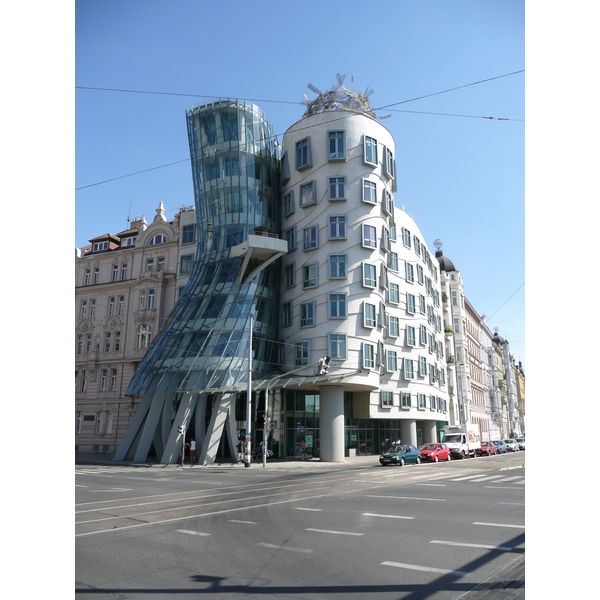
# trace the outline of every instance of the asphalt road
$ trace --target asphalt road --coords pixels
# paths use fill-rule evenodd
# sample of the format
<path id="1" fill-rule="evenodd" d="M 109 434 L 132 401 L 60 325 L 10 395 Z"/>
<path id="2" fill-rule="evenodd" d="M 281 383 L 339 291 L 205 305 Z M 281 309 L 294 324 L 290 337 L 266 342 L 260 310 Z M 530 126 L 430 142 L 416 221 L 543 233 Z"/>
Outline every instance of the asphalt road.
<path id="1" fill-rule="evenodd" d="M 359 466 L 278 469 L 215 467 L 158 468 L 98 466 L 76 467 L 75 570 L 76 598 L 113 599 L 195 598 L 205 595 L 221 599 L 239 597 L 296 598 L 459 599 L 525 556 L 525 484 L 524 452 L 512 455 L 400 467 L 380 467 L 376 458 Z"/>

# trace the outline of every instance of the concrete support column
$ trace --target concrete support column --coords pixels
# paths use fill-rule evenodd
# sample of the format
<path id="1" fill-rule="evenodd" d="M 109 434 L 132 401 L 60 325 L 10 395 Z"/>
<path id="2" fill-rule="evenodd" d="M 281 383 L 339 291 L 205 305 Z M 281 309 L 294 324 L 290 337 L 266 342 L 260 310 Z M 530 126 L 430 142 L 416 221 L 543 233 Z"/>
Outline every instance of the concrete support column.
<path id="1" fill-rule="evenodd" d="M 320 460 L 326 462 L 344 462 L 344 394 L 342 386 L 323 386 L 319 388 L 320 400 Z"/>
<path id="2" fill-rule="evenodd" d="M 438 441 L 437 436 L 436 421 L 428 420 L 423 420 L 422 425 L 423 437 L 424 443 L 434 443 Z"/>
<path id="3" fill-rule="evenodd" d="M 408 444 L 412 445 L 417 446 L 417 435 L 416 420 L 412 419 L 402 419 L 400 422 L 400 428 L 401 440 L 402 444 Z"/>

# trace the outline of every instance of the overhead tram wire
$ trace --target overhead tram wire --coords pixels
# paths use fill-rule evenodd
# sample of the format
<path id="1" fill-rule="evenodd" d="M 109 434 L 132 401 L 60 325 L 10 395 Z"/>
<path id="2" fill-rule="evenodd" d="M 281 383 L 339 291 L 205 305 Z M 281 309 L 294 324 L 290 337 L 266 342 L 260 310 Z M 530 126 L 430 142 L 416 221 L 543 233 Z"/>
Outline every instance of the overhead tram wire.
<path id="1" fill-rule="evenodd" d="M 486 79 L 441 91 L 374 108 L 373 111 L 379 111 L 385 109 L 389 109 L 393 112 L 402 112 L 419 114 L 445 116 L 503 121 L 516 121 L 525 122 L 521 119 L 475 115 L 463 115 L 447 113 L 440 113 L 413 111 L 406 111 L 390 108 L 391 107 L 446 93 L 524 72 L 524 69 L 514 72 Z M 75 89 L 95 91 L 107 91 L 112 92 L 185 97 L 208 98 L 213 99 L 220 96 L 210 96 L 206 95 L 138 90 L 132 90 L 113 88 L 105 88 L 86 86 L 75 86 Z M 81 190 L 164 168 L 189 161 L 190 157 L 146 169 L 75 188 L 75 192 Z M 304 105 L 304 102 L 245 98 L 237 98 L 237 100 L 252 102 L 264 102 L 285 104 Z M 277 138 L 285 133 L 276 133 L 266 139 Z M 301 131 L 303 127 L 296 130 Z"/>
<path id="2" fill-rule="evenodd" d="M 494 313 L 488 317 L 485 318 L 490 319 L 510 300 L 519 290 L 520 289 L 525 285 L 525 282 L 523 282 L 505 301 Z"/>

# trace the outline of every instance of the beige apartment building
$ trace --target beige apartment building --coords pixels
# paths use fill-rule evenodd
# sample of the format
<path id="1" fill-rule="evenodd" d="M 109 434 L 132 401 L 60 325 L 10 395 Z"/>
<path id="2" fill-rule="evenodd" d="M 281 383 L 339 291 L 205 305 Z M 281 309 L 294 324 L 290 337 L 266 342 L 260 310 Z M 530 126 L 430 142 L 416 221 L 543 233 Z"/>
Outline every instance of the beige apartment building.
<path id="1" fill-rule="evenodd" d="M 149 226 L 144 217 L 134 218 L 127 229 L 116 234 L 106 233 L 91 239 L 89 245 L 76 250 L 75 273 L 75 450 L 81 452 L 114 453 L 140 403 L 137 399 L 124 396 L 127 387 L 139 364 L 176 303 L 180 233 L 180 212 L 168 223 L 161 201 L 152 222 Z"/>

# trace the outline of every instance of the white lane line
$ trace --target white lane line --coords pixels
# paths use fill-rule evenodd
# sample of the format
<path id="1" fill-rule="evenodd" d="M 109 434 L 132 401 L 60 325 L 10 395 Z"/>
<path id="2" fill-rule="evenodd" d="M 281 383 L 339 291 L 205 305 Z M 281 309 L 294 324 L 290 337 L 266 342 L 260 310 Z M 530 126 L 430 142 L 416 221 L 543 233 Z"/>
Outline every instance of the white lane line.
<path id="1" fill-rule="evenodd" d="M 111 488 L 113 489 L 97 490 L 90 490 L 89 489 L 90 493 L 99 492 L 116 492 L 129 491 L 133 491 L 132 489 L 126 488 Z"/>
<path id="2" fill-rule="evenodd" d="M 329 530 L 316 529 L 312 528 L 307 528 L 306 531 L 310 531 L 323 533 L 327 533 L 339 535 L 364 536 L 363 535 L 365 534 L 362 533 L 348 532 Z"/>
<path id="3" fill-rule="evenodd" d="M 487 485 L 489 486 L 484 486 L 485 488 L 490 489 L 501 489 L 520 490 L 524 490 L 524 488 L 523 487 L 519 488 L 504 486 L 491 486 Z"/>
<path id="4" fill-rule="evenodd" d="M 479 525 L 496 527 L 513 528 L 525 529 L 525 526 L 523 525 L 501 524 L 497 523 L 475 522 L 474 521 L 473 525 Z"/>
<path id="5" fill-rule="evenodd" d="M 500 478 L 502 476 L 485 476 L 475 479 L 473 479 L 472 482 L 479 482 L 488 481 Z"/>
<path id="6" fill-rule="evenodd" d="M 381 565 L 407 569 L 412 570 L 423 571 L 440 574 L 449 574 L 461 576 L 465 576 L 469 573 L 461 571 L 456 571 L 416 565 L 387 561 L 380 564 Z"/>
<path id="7" fill-rule="evenodd" d="M 321 509 L 311 508 L 299 507 L 295 507 L 296 510 L 312 511 L 319 512 L 323 510 Z"/>
<path id="8" fill-rule="evenodd" d="M 81 485 L 79 484 L 75 484 L 75 487 L 79 487 L 86 488 L 90 486 Z"/>
<path id="9" fill-rule="evenodd" d="M 516 480 L 519 479 L 524 479 L 523 476 L 514 476 L 512 477 L 506 477 L 501 480 L 502 484 L 503 483 Z"/>
<path id="10" fill-rule="evenodd" d="M 514 484 L 520 485 L 524 485 L 525 483 L 525 478 L 524 478 L 520 481 L 516 481 L 512 482 L 512 485 L 516 485 Z"/>
<path id="11" fill-rule="evenodd" d="M 246 524 L 250 524 L 257 525 L 260 523 L 256 522 L 243 520 L 240 520 L 230 519 L 229 522 L 235 523 Z"/>
<path id="12" fill-rule="evenodd" d="M 389 483 L 390 482 L 384 481 L 372 481 L 358 480 L 354 480 L 354 483 L 359 483 L 373 485 L 388 485 Z"/>
<path id="13" fill-rule="evenodd" d="M 271 548 L 279 550 L 283 550 L 302 553 L 310 553 L 313 551 L 309 549 L 296 548 L 284 546 L 280 546 L 266 543 L 258 543 L 257 545 L 269 548 Z"/>
<path id="14" fill-rule="evenodd" d="M 417 483 L 414 485 L 419 486 L 440 487 L 446 487 L 446 484 L 427 483 Z"/>
<path id="15" fill-rule="evenodd" d="M 481 477 L 481 474 L 476 474 L 478 475 L 473 475 L 457 478 L 451 479 L 451 481 L 456 482 L 460 481 L 464 481 Z"/>
<path id="16" fill-rule="evenodd" d="M 362 516 L 378 517 L 385 518 L 406 519 L 411 520 L 415 518 L 413 517 L 394 515 L 387 515 L 371 513 L 362 513 Z"/>
<path id="17" fill-rule="evenodd" d="M 212 535 L 208 533 L 195 531 L 191 530 L 186 530 L 182 529 L 180 530 L 175 530 L 178 532 L 192 535 L 203 536 L 209 536 Z"/>
<path id="18" fill-rule="evenodd" d="M 430 543 L 433 544 L 437 544 L 453 546 L 465 547 L 485 549 L 491 550 L 506 551 L 512 551 L 513 549 L 509 547 L 503 546 L 499 546 L 483 544 L 463 543 L 447 541 L 435 540 L 431 540 Z"/>
<path id="19" fill-rule="evenodd" d="M 365 497 L 376 498 L 399 499 L 407 500 L 430 501 L 439 501 L 443 502 L 447 500 L 443 499 L 433 498 L 409 497 L 397 496 L 375 495 L 365 495 Z"/>
<path id="20" fill-rule="evenodd" d="M 504 505 L 516 505 L 525 506 L 525 503 L 507 502 L 500 502 L 497 504 Z"/>

